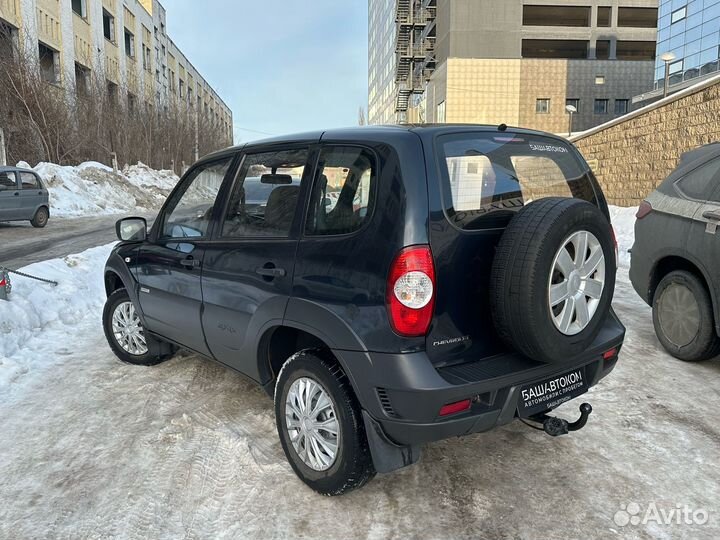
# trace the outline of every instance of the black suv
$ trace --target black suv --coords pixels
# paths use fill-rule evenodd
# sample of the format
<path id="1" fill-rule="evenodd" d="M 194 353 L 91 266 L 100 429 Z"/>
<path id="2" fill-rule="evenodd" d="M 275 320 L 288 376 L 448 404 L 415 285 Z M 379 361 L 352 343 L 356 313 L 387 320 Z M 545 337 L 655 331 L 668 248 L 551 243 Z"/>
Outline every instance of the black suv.
<path id="1" fill-rule="evenodd" d="M 655 331 L 663 347 L 677 358 L 688 361 L 701 361 L 720 355 L 720 281 L 717 270 L 720 265 L 720 240 L 717 233 L 720 222 L 720 143 L 715 143 L 698 148 L 682 155 L 679 166 L 641 204 L 636 215 L 635 240 L 632 250 L 630 277 L 635 290 L 652 307 Z"/>
<path id="2" fill-rule="evenodd" d="M 268 140 L 214 153 L 194 165 L 173 190 L 149 234 L 143 219 L 130 217 L 117 223 L 118 244 L 104 269 L 108 298 L 103 322 L 110 346 L 122 361 L 144 365 L 159 363 L 181 346 L 230 366 L 263 386 L 274 399 L 278 433 L 288 460 L 300 479 L 322 494 L 338 494 L 365 484 L 377 472 L 387 472 L 416 462 L 421 443 L 484 431 L 520 418 L 557 435 L 583 426 L 591 408 L 584 403 L 580 420 L 572 424 L 546 414 L 560 404 L 585 392 L 613 369 L 626 331 L 611 309 L 616 267 L 616 248 L 605 199 L 585 161 L 567 141 L 548 134 L 506 127 L 440 125 L 371 127 L 320 132 Z"/>

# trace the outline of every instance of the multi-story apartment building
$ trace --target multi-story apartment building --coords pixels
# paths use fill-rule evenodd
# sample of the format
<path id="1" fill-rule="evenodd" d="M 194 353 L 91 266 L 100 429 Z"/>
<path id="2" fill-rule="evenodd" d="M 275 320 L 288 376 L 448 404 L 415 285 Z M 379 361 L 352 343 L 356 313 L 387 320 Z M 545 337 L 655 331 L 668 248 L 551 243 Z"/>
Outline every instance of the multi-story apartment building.
<path id="1" fill-rule="evenodd" d="M 663 58 L 667 53 L 668 83 L 668 91 L 672 93 L 697 83 L 704 79 L 717 75 L 720 70 L 720 0 L 660 0 L 657 41 L 657 49 L 654 79 L 654 83 L 645 94 L 637 96 L 634 100 L 639 103 L 646 102 L 662 97 L 664 92 L 666 63 Z"/>
<path id="2" fill-rule="evenodd" d="M 577 110 L 573 124 L 575 130 L 584 130 L 626 113 L 632 106 L 632 97 L 652 85 L 654 74 L 658 8 L 657 0 L 369 0 L 369 123 L 404 122 L 456 122 L 518 125 L 560 133 L 569 130 L 569 116 L 565 108 L 572 104 Z"/>
<path id="3" fill-rule="evenodd" d="M 177 105 L 198 111 L 203 118 L 227 134 L 228 141 L 233 141 L 232 112 L 167 35 L 166 10 L 158 0 L 0 0 L 0 46 L 0 51 L 10 51 L 14 47 L 28 58 L 34 58 L 42 76 L 49 82 L 67 89 L 68 93 L 85 92 L 92 80 L 106 80 L 108 94 L 113 99 L 126 99 L 128 107 L 132 108 L 140 100 L 158 107 Z"/>

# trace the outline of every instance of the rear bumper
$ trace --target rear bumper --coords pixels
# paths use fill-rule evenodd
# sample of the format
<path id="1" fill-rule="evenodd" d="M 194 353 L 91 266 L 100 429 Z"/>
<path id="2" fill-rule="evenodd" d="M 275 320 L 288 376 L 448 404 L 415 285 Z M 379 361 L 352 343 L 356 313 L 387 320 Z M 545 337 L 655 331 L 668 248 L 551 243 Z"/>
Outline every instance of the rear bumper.
<path id="1" fill-rule="evenodd" d="M 583 367 L 588 387 L 594 386 L 615 367 L 617 356 L 603 360 L 603 353 L 616 347 L 619 353 L 625 334 L 625 329 L 612 310 L 599 335 L 585 353 L 569 362 L 561 364 L 542 364 L 514 353 L 438 369 L 434 367 L 424 352 L 401 354 L 386 354 L 336 351 L 350 378 L 363 408 L 380 426 L 390 440 L 400 445 L 412 445 L 485 431 L 510 422 L 515 418 L 521 389 L 525 385 Z M 447 417 L 438 417 L 442 405 L 470 398 L 472 402 L 470 410 Z"/>

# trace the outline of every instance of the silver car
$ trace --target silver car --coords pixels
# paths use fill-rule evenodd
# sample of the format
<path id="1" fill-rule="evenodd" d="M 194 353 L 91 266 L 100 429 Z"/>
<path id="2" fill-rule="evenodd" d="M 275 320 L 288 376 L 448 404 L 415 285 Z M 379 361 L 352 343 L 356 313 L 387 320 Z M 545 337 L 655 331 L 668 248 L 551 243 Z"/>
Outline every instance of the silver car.
<path id="1" fill-rule="evenodd" d="M 29 220 L 34 227 L 42 228 L 46 226 L 49 218 L 49 198 L 48 191 L 37 174 L 31 170 L 14 167 L 2 166 L 0 170 L 0 222 L 7 221 L 18 221 Z"/>

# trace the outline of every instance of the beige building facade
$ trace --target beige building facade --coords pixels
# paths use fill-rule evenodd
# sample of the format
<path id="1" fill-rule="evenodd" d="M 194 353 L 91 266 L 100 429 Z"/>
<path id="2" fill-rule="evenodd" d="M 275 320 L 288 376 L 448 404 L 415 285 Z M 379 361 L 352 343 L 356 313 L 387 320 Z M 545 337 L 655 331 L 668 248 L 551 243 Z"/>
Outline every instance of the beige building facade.
<path id="1" fill-rule="evenodd" d="M 226 134 L 229 141 L 233 138 L 233 113 L 167 34 L 166 10 L 158 0 L 0 0 L 0 48 L 4 51 L 17 50 L 27 58 L 36 60 L 36 67 L 47 82 L 66 89 L 70 96 L 83 91 L 91 81 L 101 79 L 106 82 L 108 92 L 114 99 L 125 100 L 130 108 L 140 100 L 157 107 L 179 106 L 198 113 Z"/>
<path id="2" fill-rule="evenodd" d="M 574 106 L 573 131 L 584 130 L 632 111 L 632 97 L 653 85 L 658 0 L 370 0 L 370 88 L 369 123 L 436 122 L 480 123 L 516 125 L 560 133 L 570 130 L 570 116 L 565 107 Z M 395 49 L 389 54 L 388 43 L 377 36 L 392 36 Z M 389 63 L 393 78 L 380 78 L 375 74 L 388 72 Z M 394 32 L 388 32 L 387 17 L 392 17 Z"/>

